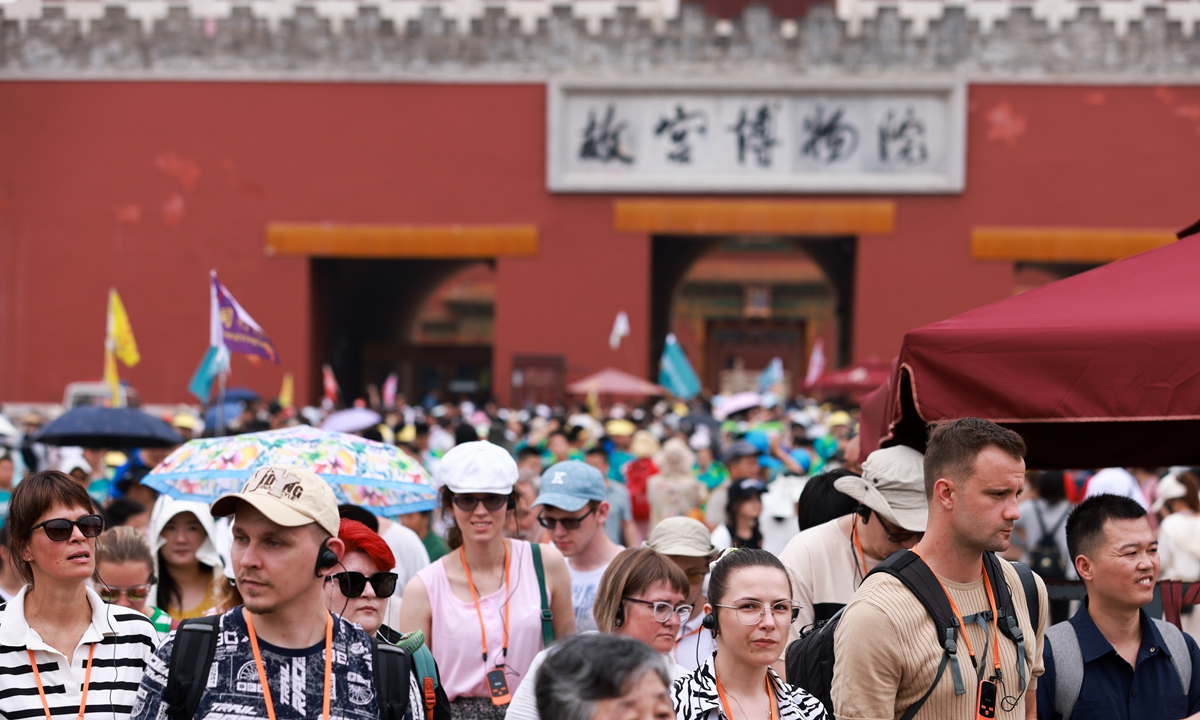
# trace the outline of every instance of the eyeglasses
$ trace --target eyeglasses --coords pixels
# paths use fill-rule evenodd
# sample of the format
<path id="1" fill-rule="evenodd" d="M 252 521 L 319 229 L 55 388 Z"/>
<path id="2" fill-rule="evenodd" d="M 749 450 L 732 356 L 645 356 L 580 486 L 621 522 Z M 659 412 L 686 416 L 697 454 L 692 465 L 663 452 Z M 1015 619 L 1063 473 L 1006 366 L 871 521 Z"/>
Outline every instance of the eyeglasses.
<path id="1" fill-rule="evenodd" d="M 150 590 L 150 585 L 146 584 L 123 588 L 115 588 L 104 586 L 97 588 L 97 593 L 103 602 L 111 604 L 118 602 L 122 596 L 126 597 L 130 603 L 139 604 L 147 600 Z"/>
<path id="2" fill-rule="evenodd" d="M 761 602 L 748 600 L 742 602 L 735 606 L 731 605 L 713 605 L 719 608 L 734 609 L 738 620 L 743 625 L 756 625 L 763 619 L 766 609 Z M 781 624 L 785 623 L 789 625 L 795 622 L 800 608 L 791 602 L 779 602 L 770 606 L 771 613 L 776 623 Z"/>
<path id="3" fill-rule="evenodd" d="M 924 534 L 923 532 L 917 532 L 894 529 L 876 513 L 874 515 L 879 521 L 882 528 L 886 531 L 889 542 L 903 544 L 914 539 L 920 540 Z"/>
<path id="4" fill-rule="evenodd" d="M 377 598 L 386 598 L 391 596 L 395 593 L 398 575 L 392 572 L 382 572 L 373 574 L 369 577 L 359 572 L 348 571 L 333 574 L 328 576 L 328 580 L 337 580 L 342 595 L 348 598 L 356 598 L 361 597 L 368 581 L 374 591 Z"/>
<path id="5" fill-rule="evenodd" d="M 583 515 L 577 518 L 552 518 L 541 515 L 538 516 L 538 521 L 541 526 L 553 532 L 557 524 L 561 523 L 564 529 L 568 531 L 577 530 L 581 525 L 582 521 L 594 512 L 596 508 L 592 508 Z"/>
<path id="6" fill-rule="evenodd" d="M 667 602 L 663 601 L 651 602 L 639 598 L 627 597 L 621 600 L 652 606 L 654 619 L 658 622 L 665 623 L 669 621 L 672 615 L 678 616 L 679 621 L 682 625 L 686 623 L 692 611 L 692 606 L 684 604 L 678 606 L 674 606 Z"/>
<path id="7" fill-rule="evenodd" d="M 454 495 L 453 500 L 454 505 L 464 512 L 474 512 L 480 502 L 489 511 L 495 511 L 505 506 L 508 502 L 510 496 L 497 494 L 486 493 L 477 495 Z"/>
<path id="8" fill-rule="evenodd" d="M 78 527 L 82 535 L 86 538 L 97 538 L 104 529 L 104 520 L 100 515 L 90 514 L 73 521 L 63 518 L 57 518 L 45 521 L 32 527 L 31 531 L 40 528 L 44 528 L 46 534 L 49 539 L 56 542 L 61 542 L 69 540 L 73 533 L 74 527 Z"/>

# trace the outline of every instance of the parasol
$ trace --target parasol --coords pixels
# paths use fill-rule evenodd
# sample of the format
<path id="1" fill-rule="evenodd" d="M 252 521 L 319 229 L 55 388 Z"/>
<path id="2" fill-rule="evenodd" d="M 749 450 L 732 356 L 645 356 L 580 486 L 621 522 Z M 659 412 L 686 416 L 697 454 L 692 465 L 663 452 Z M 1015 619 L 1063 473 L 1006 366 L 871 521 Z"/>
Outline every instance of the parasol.
<path id="1" fill-rule="evenodd" d="M 51 445 L 119 449 L 172 447 L 181 443 L 182 439 L 167 423 L 146 413 L 130 408 L 113 408 L 97 406 L 86 406 L 70 410 L 44 426 L 34 437 L 34 441 Z"/>
<path id="2" fill-rule="evenodd" d="M 430 477 L 421 465 L 395 447 L 356 436 L 326 431 L 307 426 L 299 426 L 285 429 L 190 441 L 175 451 L 142 480 L 143 484 L 176 498 L 210 503 L 223 494 L 240 490 L 242 483 L 258 468 L 270 465 L 304 466 L 329 482 L 340 504 L 352 504 L 364 507 L 377 515 L 391 516 L 436 508 L 436 491 Z"/>
<path id="3" fill-rule="evenodd" d="M 665 388 L 633 375 L 614 368 L 606 368 L 594 374 L 581 379 L 568 385 L 568 392 L 579 395 L 600 394 L 626 396 L 662 396 L 670 394 Z"/>

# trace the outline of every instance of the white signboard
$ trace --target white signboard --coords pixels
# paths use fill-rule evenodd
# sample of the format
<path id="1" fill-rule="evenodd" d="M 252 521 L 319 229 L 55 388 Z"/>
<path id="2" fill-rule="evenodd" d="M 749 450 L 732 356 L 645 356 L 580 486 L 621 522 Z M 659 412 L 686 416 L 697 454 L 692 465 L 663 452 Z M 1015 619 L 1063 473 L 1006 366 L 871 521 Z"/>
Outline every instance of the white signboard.
<path id="1" fill-rule="evenodd" d="M 963 191 L 965 160 L 965 88 L 960 82 L 797 84 L 774 85 L 674 83 L 651 85 L 632 82 L 558 81 L 548 85 L 548 188 L 560 192 L 654 192 L 951 193 Z"/>

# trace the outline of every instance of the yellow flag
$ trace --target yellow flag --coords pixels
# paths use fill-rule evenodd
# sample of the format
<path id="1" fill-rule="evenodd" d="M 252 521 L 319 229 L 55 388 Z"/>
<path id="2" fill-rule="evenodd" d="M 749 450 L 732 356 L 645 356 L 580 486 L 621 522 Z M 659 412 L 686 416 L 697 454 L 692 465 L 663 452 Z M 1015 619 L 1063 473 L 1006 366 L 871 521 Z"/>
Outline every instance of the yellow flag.
<path id="1" fill-rule="evenodd" d="M 117 407 L 121 406 L 121 401 L 119 393 L 119 378 L 117 370 L 116 358 L 111 350 L 106 347 L 105 354 L 104 380 L 109 386 L 111 393 L 111 407 Z"/>
<path id="2" fill-rule="evenodd" d="M 285 409 L 293 407 L 293 394 L 294 392 L 293 377 L 291 373 L 286 373 L 283 377 L 282 384 L 279 396 L 279 403 L 280 407 Z"/>
<path id="3" fill-rule="evenodd" d="M 122 363 L 129 367 L 137 365 L 140 361 L 140 357 L 129 319 L 124 307 L 116 290 L 111 288 L 109 299 L 108 326 L 108 338 L 111 350 Z"/>

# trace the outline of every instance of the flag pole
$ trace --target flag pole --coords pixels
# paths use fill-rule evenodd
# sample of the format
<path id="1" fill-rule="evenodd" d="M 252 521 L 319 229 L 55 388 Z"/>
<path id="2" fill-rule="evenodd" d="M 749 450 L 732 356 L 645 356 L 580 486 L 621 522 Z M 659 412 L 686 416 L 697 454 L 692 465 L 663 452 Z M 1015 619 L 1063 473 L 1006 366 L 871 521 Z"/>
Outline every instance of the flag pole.
<path id="1" fill-rule="evenodd" d="M 226 387 L 226 373 L 223 371 L 218 374 L 217 414 L 216 414 L 218 429 L 214 436 L 219 437 L 226 435 L 225 401 Z"/>

